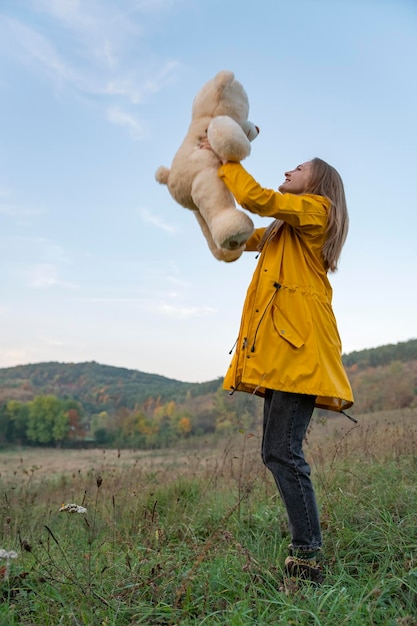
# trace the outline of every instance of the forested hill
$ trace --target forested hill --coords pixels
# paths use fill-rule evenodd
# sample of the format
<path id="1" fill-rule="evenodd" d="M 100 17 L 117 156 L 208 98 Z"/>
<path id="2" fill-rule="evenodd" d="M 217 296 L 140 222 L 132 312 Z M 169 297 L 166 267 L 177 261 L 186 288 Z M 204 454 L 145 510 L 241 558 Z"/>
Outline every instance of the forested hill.
<path id="1" fill-rule="evenodd" d="M 215 394 L 221 384 L 221 378 L 202 383 L 190 383 L 129 369 L 98 364 L 94 362 L 78 363 L 67 363 L 49 362 L 0 369 L 0 406 L 10 400 L 28 402 L 39 395 L 51 395 L 61 398 L 70 398 L 80 403 L 86 413 L 93 413 L 104 411 L 113 412 L 122 407 L 130 409 L 141 406 L 151 399 L 164 403 L 172 401 L 178 404 L 183 404 L 197 397 Z M 407 406 L 414 403 L 417 387 L 417 338 L 408 341 L 345 354 L 343 360 L 353 386 L 358 410 L 379 410 L 378 402 L 388 409 L 392 403 Z"/>
<path id="2" fill-rule="evenodd" d="M 395 361 L 405 363 L 410 361 L 417 360 L 417 339 L 411 339 L 411 340 L 394 344 L 390 344 L 375 348 L 359 351 L 355 351 L 343 356 L 343 362 L 346 367 L 356 366 L 360 368 L 374 367 L 386 365 Z"/>
<path id="3" fill-rule="evenodd" d="M 122 406 L 131 409 L 146 402 L 149 398 L 158 399 L 162 402 L 174 401 L 181 402 L 190 397 L 216 392 L 221 379 L 202 383 L 188 383 L 154 374 L 145 373 L 141 371 L 99 364 L 93 361 L 78 364 L 53 362 L 25 365 L 0 369 L 0 405 L 9 400 L 28 401 L 39 395 L 52 395 L 62 398 L 71 398 L 81 403 L 86 412 L 111 411 Z"/>

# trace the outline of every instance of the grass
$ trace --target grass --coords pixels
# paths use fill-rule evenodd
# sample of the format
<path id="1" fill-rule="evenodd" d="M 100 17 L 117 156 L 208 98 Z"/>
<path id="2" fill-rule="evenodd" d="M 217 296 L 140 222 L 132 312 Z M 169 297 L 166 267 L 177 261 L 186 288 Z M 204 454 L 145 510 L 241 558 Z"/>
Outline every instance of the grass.
<path id="1" fill-rule="evenodd" d="M 18 559 L 4 559 L 0 572 L 0 626 L 67 625 L 201 625 L 259 626 L 276 625 L 417 626 L 417 496 L 416 411 L 361 416 L 358 427 L 342 417 L 316 422 L 308 434 L 306 450 L 312 468 L 321 511 L 325 548 L 324 552 L 325 582 L 321 587 L 296 586 L 283 576 L 282 565 L 289 544 L 285 514 L 271 477 L 259 460 L 259 434 L 238 432 L 219 446 L 202 441 L 193 448 L 149 453 L 137 451 L 82 451 L 78 463 L 70 451 L 28 450 L 1 453 L 0 548 L 18 553 Z M 62 502 L 85 506 L 87 513 L 58 512 Z"/>

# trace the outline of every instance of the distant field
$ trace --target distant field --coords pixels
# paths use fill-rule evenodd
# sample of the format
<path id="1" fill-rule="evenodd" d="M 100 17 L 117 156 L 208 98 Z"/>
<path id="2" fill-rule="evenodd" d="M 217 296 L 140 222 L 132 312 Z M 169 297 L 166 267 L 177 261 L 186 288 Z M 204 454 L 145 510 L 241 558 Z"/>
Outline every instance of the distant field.
<path id="1" fill-rule="evenodd" d="M 49 448 L 45 449 L 35 448 L 26 448 L 21 450 L 5 451 L 0 451 L 0 481 L 18 483 L 48 479 L 56 479 L 62 476 L 109 473 L 136 468 L 148 472 L 169 472 L 174 468 L 183 468 L 187 470 L 193 457 L 193 453 L 170 449 L 157 451 L 100 449 L 74 450 Z M 192 463 L 194 472 L 197 467 L 207 465 L 215 451 L 211 450 L 208 457 Z"/>
<path id="2" fill-rule="evenodd" d="M 167 479 L 177 477 L 179 473 L 188 476 L 208 471 L 217 465 L 221 457 L 227 454 L 229 464 L 238 461 L 244 448 L 246 458 L 255 463 L 259 461 L 260 432 L 244 433 L 238 432 L 215 443 L 204 439 L 194 443 L 191 439 L 181 449 L 143 450 L 86 449 L 80 450 L 45 448 L 30 448 L 0 451 L 0 481 L 18 483 L 78 474 L 94 474 L 126 469 L 163 473 Z M 357 425 L 344 416 L 329 414 L 324 418 L 315 418 L 307 435 L 306 454 L 314 464 L 329 463 L 334 458 L 345 458 L 367 454 L 379 459 L 397 453 L 413 453 L 417 448 L 417 408 L 376 413 L 355 417 L 359 420 Z"/>

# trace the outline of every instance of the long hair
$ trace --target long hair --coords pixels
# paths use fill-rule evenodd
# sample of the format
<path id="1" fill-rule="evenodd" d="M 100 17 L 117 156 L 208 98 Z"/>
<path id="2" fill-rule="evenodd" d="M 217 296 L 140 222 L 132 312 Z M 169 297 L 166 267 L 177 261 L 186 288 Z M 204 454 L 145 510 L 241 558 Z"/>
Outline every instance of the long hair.
<path id="1" fill-rule="evenodd" d="M 306 193 L 311 193 L 323 196 L 329 200 L 331 204 L 328 215 L 327 234 L 322 250 L 323 257 L 326 269 L 331 272 L 336 272 L 339 258 L 348 233 L 349 220 L 343 182 L 339 174 L 336 169 L 321 159 L 316 157 L 312 161 L 312 175 Z"/>
<path id="2" fill-rule="evenodd" d="M 326 271 L 334 272 L 337 271 L 337 266 L 340 255 L 348 233 L 349 221 L 343 182 L 337 170 L 326 162 L 319 158 L 314 158 L 311 160 L 312 166 L 312 172 L 308 187 L 304 192 L 324 196 L 330 201 L 330 206 L 326 234 L 326 238 L 322 248 L 322 253 Z M 269 225 L 259 245 L 259 249 L 261 249 L 273 231 L 277 232 L 282 224 L 282 220 L 277 219 Z"/>

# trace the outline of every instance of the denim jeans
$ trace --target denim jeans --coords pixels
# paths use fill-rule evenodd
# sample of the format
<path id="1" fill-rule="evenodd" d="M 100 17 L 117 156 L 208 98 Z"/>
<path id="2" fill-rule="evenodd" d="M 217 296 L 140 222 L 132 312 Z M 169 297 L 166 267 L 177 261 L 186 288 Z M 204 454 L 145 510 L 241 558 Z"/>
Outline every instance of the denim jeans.
<path id="1" fill-rule="evenodd" d="M 291 540 L 290 549 L 299 552 L 308 552 L 320 549 L 322 542 L 319 515 L 313 486 L 310 477 L 310 467 L 305 460 L 302 445 L 314 408 L 315 396 L 284 392 L 273 390 L 266 390 L 264 405 L 264 413 L 262 447 L 262 458 L 265 465 L 272 473 L 287 512 Z"/>

